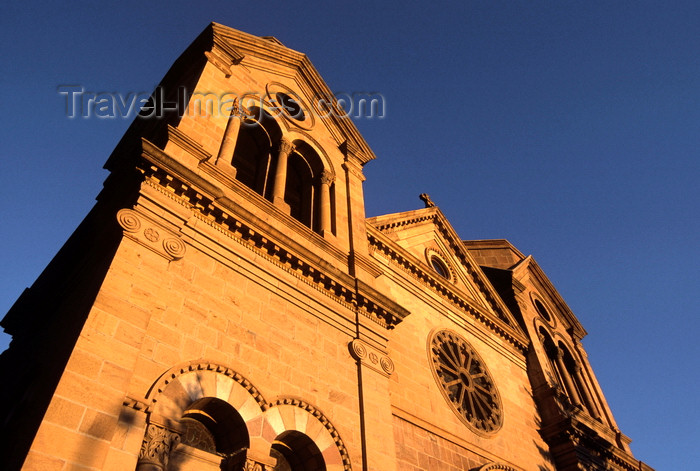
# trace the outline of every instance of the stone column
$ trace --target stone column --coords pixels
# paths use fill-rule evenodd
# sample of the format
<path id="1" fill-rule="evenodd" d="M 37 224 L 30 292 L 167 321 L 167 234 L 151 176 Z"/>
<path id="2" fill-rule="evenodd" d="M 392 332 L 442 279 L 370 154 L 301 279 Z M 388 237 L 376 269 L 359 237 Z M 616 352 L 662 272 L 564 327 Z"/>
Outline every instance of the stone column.
<path id="1" fill-rule="evenodd" d="M 574 370 L 574 378 L 577 383 L 580 387 L 580 390 L 583 396 L 583 401 L 589 412 L 592 417 L 598 420 L 600 417 L 594 402 L 589 392 L 586 384 L 581 373 L 581 367 L 577 365 Z"/>
<path id="2" fill-rule="evenodd" d="M 240 129 L 241 121 L 238 104 L 238 100 L 236 97 L 232 105 L 231 113 L 229 117 L 220 148 L 215 163 L 216 164 L 221 161 L 232 164 L 233 155 L 236 145 L 238 134 Z"/>
<path id="3" fill-rule="evenodd" d="M 320 229 L 322 235 L 331 234 L 332 232 L 332 222 L 331 218 L 332 216 L 330 194 L 330 186 L 336 177 L 328 170 L 323 170 L 320 177 Z"/>
<path id="4" fill-rule="evenodd" d="M 294 149 L 293 145 L 288 139 L 283 138 L 280 143 L 278 158 L 273 189 L 273 203 L 278 206 L 284 209 L 290 209 L 286 202 L 284 202 L 284 197 L 286 185 L 287 167 L 287 161 L 289 156 Z"/>
<path id="5" fill-rule="evenodd" d="M 164 471 L 167 467 L 171 451 L 175 448 L 180 441 L 180 437 L 177 433 L 155 424 L 148 424 L 136 467 L 136 471 Z"/>
<path id="6" fill-rule="evenodd" d="M 564 383 L 565 388 L 568 392 L 571 400 L 574 405 L 581 405 L 581 400 L 567 368 L 566 367 L 563 357 L 563 353 L 561 349 L 557 347 L 556 354 L 556 364 L 561 376 Z"/>

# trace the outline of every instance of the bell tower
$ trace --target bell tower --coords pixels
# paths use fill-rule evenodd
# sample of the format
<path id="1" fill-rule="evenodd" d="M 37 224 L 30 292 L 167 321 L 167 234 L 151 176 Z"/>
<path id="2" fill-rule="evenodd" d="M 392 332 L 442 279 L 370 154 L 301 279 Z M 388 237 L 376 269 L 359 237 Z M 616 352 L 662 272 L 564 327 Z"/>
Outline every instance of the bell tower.
<path id="1" fill-rule="evenodd" d="M 357 380 L 359 364 L 348 346 L 355 340 L 379 353 L 385 352 L 387 330 L 402 320 L 407 311 L 374 288 L 377 266 L 369 257 L 365 223 L 362 169 L 373 153 L 305 55 L 287 48 L 274 38 L 253 36 L 212 23 L 175 62 L 107 161 L 110 174 L 91 212 L 31 288 L 27 289 L 1 323 L 13 339 L 11 348 L 0 357 L 0 366 L 17 387 L 3 389 L 2 427 L 15 431 L 16 441 L 3 443 L 3 461 L 12 469 L 64 469 L 75 466 L 97 469 L 153 471 L 179 470 L 306 469 L 349 470 L 352 463 L 376 462 L 357 435 L 366 414 Z M 387 388 L 388 374 L 380 368 L 372 387 Z"/>

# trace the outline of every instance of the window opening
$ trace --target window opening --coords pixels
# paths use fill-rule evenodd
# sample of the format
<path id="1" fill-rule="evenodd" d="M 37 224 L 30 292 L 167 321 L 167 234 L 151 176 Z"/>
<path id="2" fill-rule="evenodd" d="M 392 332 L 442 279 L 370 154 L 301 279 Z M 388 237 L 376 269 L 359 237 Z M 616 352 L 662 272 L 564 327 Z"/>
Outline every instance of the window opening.
<path id="1" fill-rule="evenodd" d="M 536 309 L 541 317 L 545 319 L 546 321 L 551 323 L 552 319 L 549 313 L 542 303 L 537 299 L 535 299 L 534 302 Z"/>
<path id="2" fill-rule="evenodd" d="M 450 278 L 450 274 L 449 270 L 444 262 L 440 258 L 433 254 L 430 258 L 430 262 L 434 270 L 443 278 L 449 280 Z"/>

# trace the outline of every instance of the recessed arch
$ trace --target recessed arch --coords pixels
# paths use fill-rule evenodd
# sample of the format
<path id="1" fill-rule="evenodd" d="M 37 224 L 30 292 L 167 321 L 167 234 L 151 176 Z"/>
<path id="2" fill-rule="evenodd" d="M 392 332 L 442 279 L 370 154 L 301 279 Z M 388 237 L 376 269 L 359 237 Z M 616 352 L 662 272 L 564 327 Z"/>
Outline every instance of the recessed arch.
<path id="1" fill-rule="evenodd" d="M 284 134 L 287 139 L 296 144 L 301 143 L 311 149 L 319 158 L 324 169 L 329 171 L 334 174 L 337 174 L 336 169 L 326 150 L 311 134 L 301 130 L 289 130 Z"/>
<path id="2" fill-rule="evenodd" d="M 257 193 L 270 200 L 272 196 L 272 188 L 274 180 L 274 169 L 277 157 L 276 149 L 281 139 L 282 132 L 278 124 L 272 116 L 263 109 L 256 106 L 252 106 L 245 111 L 238 134 L 231 164 L 236 169 L 236 179 Z"/>
<path id="3" fill-rule="evenodd" d="M 250 446 L 250 441 L 245 422 L 239 413 L 227 402 L 215 397 L 204 397 L 192 403 L 183 413 L 180 423 L 182 431 L 181 438 L 182 443 L 205 451 L 224 455 L 231 454 L 239 450 Z"/>
<path id="4" fill-rule="evenodd" d="M 269 405 L 264 399 L 258 390 L 246 378 L 230 369 L 212 362 L 193 362 L 173 368 L 160 377 L 150 389 L 146 397 L 148 406 L 146 410 L 164 426 L 176 426 L 180 419 L 192 405 L 202 398 L 216 398 L 227 403 L 240 414 L 243 421 L 247 423 L 260 416 Z"/>
<path id="5" fill-rule="evenodd" d="M 237 447 L 245 448 L 254 441 L 268 444 L 270 451 L 276 442 L 302 451 L 300 456 L 306 456 L 303 462 L 308 464 L 322 459 L 326 471 L 351 471 L 349 455 L 340 434 L 328 418 L 317 408 L 304 400 L 296 398 L 280 398 L 273 402 L 267 402 L 250 381 L 226 366 L 212 362 L 200 361 L 177 366 L 162 375 L 151 387 L 146 396 L 146 410 L 149 414 L 149 422 L 181 434 L 190 428 L 194 432 L 207 430 L 211 436 L 204 436 L 200 442 L 186 439 L 182 443 L 224 456 Z M 217 438 L 222 431 L 212 421 L 238 430 L 231 437 Z M 299 436 L 307 436 L 313 446 Z M 186 423 L 182 425 L 183 417 Z"/>
<path id="6" fill-rule="evenodd" d="M 284 141 L 291 143 L 287 157 L 281 156 L 279 164 L 287 171 L 278 171 L 276 176 L 282 183 L 275 182 L 275 195 L 272 201 L 277 204 L 278 196 L 283 199 L 284 205 L 291 216 L 314 231 L 323 234 L 327 231 L 333 233 L 335 226 L 334 194 L 335 190 L 334 176 L 324 164 L 323 160 L 316 150 L 303 139 L 291 139 L 292 136 L 284 135 Z M 281 188 L 283 193 L 278 193 Z"/>
<path id="7" fill-rule="evenodd" d="M 327 471 L 351 471 L 351 465 L 348 451 L 338 431 L 328 418 L 317 408 L 311 404 L 298 398 L 280 398 L 275 401 L 265 413 L 265 419 L 268 425 L 269 435 L 265 438 L 270 441 L 271 445 L 278 441 L 280 436 L 288 436 L 290 432 L 296 432 L 309 438 L 320 453 Z M 299 437 L 296 433 L 290 437 Z M 309 448 L 308 453 L 312 453 Z"/>
<path id="8" fill-rule="evenodd" d="M 326 471 L 327 469 L 322 453 L 314 441 L 310 439 L 307 435 L 295 430 L 289 430 L 282 433 L 275 438 L 271 448 L 271 455 L 277 459 L 277 464 L 274 471 Z"/>

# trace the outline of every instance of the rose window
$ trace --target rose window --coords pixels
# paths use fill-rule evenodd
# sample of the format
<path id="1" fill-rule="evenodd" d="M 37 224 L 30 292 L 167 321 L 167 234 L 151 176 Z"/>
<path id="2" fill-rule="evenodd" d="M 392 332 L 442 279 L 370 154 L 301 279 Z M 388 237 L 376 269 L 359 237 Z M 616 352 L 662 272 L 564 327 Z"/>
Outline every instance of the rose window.
<path id="1" fill-rule="evenodd" d="M 489 433 L 496 432 L 502 426 L 502 414 L 500 397 L 492 379 L 481 359 L 471 346 L 460 336 L 454 332 L 447 330 L 438 331 L 433 337 L 430 348 L 430 353 L 433 371 L 445 397 L 458 415 L 470 428 L 483 433 Z"/>

